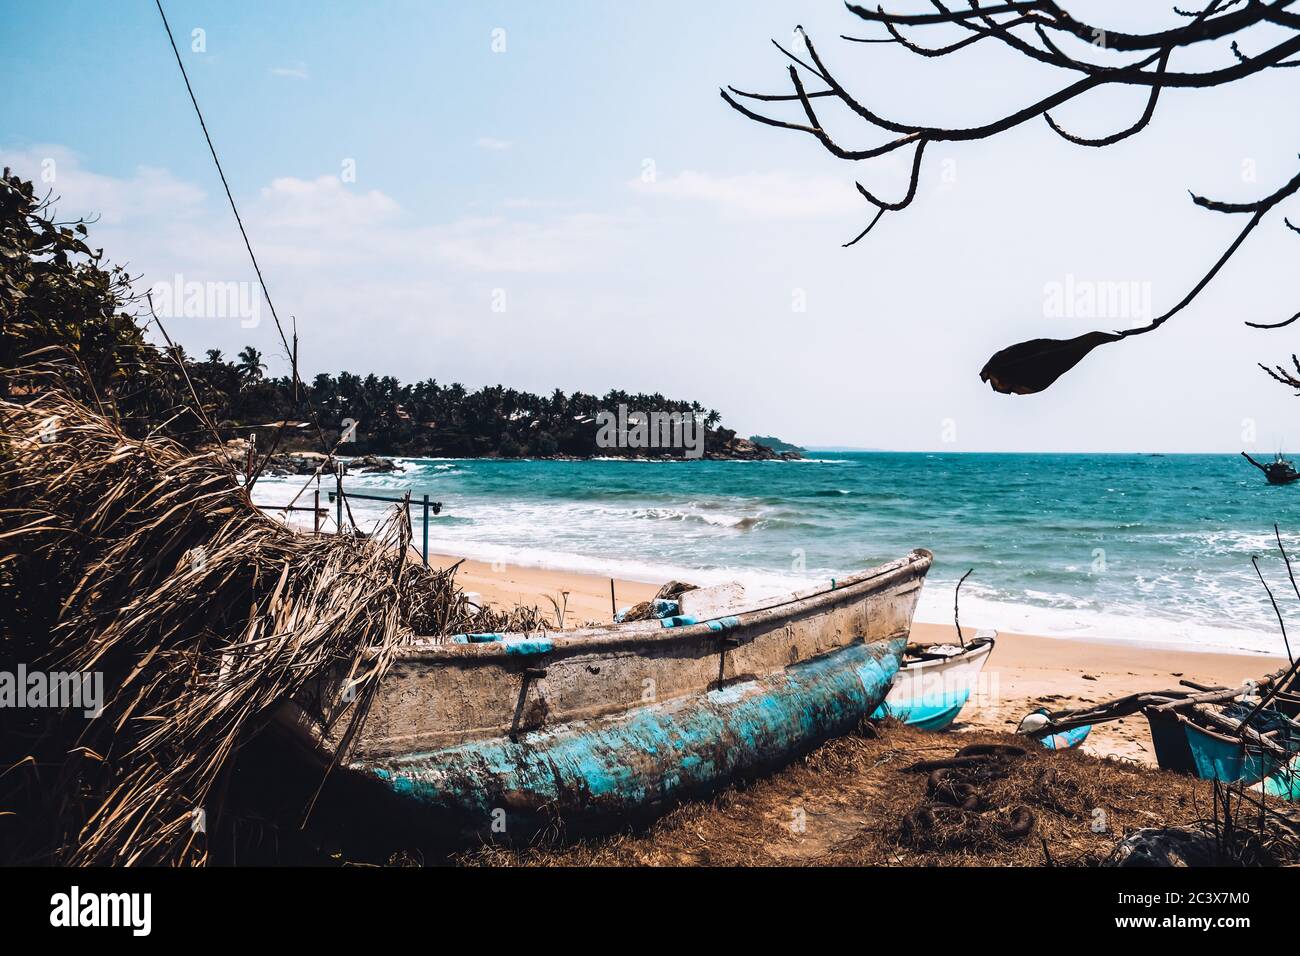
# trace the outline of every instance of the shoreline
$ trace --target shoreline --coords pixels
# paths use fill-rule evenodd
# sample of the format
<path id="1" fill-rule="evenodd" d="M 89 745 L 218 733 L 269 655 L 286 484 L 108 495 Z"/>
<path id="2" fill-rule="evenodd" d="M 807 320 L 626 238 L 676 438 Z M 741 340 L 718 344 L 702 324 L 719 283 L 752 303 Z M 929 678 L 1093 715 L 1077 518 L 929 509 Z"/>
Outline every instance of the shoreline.
<path id="1" fill-rule="evenodd" d="M 964 593 L 961 599 L 962 618 L 977 628 L 987 626 L 1006 632 L 1032 635 L 1043 639 L 1157 649 L 1173 653 L 1237 655 L 1267 660 L 1283 656 L 1281 637 L 1273 633 L 1178 621 L 1155 614 L 1109 613 L 1080 624 L 1064 609 L 1009 603 Z M 447 541 L 430 541 L 430 562 L 451 563 L 461 559 L 483 567 L 504 566 L 564 578 L 570 576 L 608 582 L 612 576 L 620 589 L 650 586 L 650 594 L 667 580 L 683 580 L 703 587 L 738 580 L 756 595 L 773 595 L 814 586 L 822 577 L 814 575 L 794 576 L 754 569 L 698 569 L 619 558 L 605 559 L 560 553 L 532 552 L 507 546 L 478 548 L 479 554 L 455 554 Z M 931 579 L 923 590 L 914 621 L 940 627 L 952 627 L 951 581 L 938 582 Z M 1148 636 L 1144 639 L 1134 636 L 1138 631 Z M 631 602 L 620 601 L 620 608 Z"/>
<path id="2" fill-rule="evenodd" d="M 995 621 L 980 621 L 980 626 L 998 629 L 997 644 L 986 665 L 976 697 L 969 702 L 952 730 L 1012 732 L 1022 716 L 1041 706 L 1054 710 L 1072 708 L 1134 693 L 1176 686 L 1181 678 L 1209 685 L 1233 686 L 1285 665 L 1285 658 L 1265 654 L 1200 648 L 1190 649 L 1145 645 L 1098 636 L 1078 637 L 1036 635 L 1001 630 Z M 430 553 L 430 565 L 444 568 L 460 562 L 456 581 L 463 590 L 479 594 L 487 603 L 536 605 L 551 617 L 548 596 L 567 603 L 566 629 L 589 623 L 607 624 L 611 621 L 610 577 L 515 564 L 491 563 L 451 555 Z M 1145 718 L 1140 714 L 1096 727 L 1081 749 L 1096 755 L 1127 759 L 1156 766 Z M 660 585 L 613 577 L 615 600 L 619 609 L 652 597 Z M 911 639 L 926 643 L 952 640 L 954 625 L 916 621 Z M 962 633 L 971 638 L 979 628 L 963 626 Z"/>

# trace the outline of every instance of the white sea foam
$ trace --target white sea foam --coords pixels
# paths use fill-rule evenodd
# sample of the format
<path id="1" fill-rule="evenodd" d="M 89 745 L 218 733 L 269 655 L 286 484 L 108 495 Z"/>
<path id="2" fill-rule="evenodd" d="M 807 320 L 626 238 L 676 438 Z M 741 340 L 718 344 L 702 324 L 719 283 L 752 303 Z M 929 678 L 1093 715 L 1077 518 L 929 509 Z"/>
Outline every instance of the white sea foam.
<path id="1" fill-rule="evenodd" d="M 969 596 L 963 588 L 960 606 L 963 626 L 995 628 L 1000 631 L 1054 638 L 1077 638 L 1127 642 L 1149 646 L 1154 645 L 1190 651 L 1227 651 L 1257 653 L 1280 656 L 1285 653 L 1279 634 L 1197 622 L 1189 620 L 1177 621 L 1157 616 L 1149 609 L 1133 609 L 1131 613 L 1110 613 L 1081 608 L 1048 607 Z M 924 588 L 915 616 L 916 621 L 937 624 L 953 624 L 952 587 L 932 582 Z"/>
<path id="2" fill-rule="evenodd" d="M 959 570 L 940 560 L 922 594 L 917 620 L 951 624 L 953 574 L 975 564 L 978 574 L 962 588 L 962 623 L 1045 636 L 1104 639 L 1167 647 L 1283 653 L 1272 610 L 1249 561 L 1260 554 L 1263 573 L 1287 594 L 1290 589 L 1267 521 L 1259 531 L 1251 515 L 1220 516 L 1208 492 L 1189 505 L 1109 504 L 1122 496 L 1117 482 L 1105 483 L 1111 494 L 1074 497 L 1034 483 L 1005 490 L 1006 468 L 937 463 L 926 468 L 953 469 L 968 484 L 944 508 L 917 507 L 918 502 L 941 500 L 917 490 L 915 472 L 901 473 L 893 457 L 872 465 L 864 458 L 807 460 L 830 471 L 732 469 L 708 461 L 696 467 L 657 461 L 515 463 L 464 459 L 397 459 L 404 472 L 348 475 L 347 487 L 366 493 L 397 496 L 410 488 L 444 502 L 445 512 L 430 525 L 430 550 L 480 560 L 660 583 L 673 578 L 704 585 L 739 580 L 760 596 L 817 585 L 924 544 L 961 565 Z M 307 479 L 289 477 L 259 481 L 255 501 L 283 505 Z M 366 531 L 395 506 L 352 498 L 351 514 Z M 335 507 L 326 500 L 333 481 L 321 481 L 326 531 L 333 528 Z M 1282 533 L 1291 553 L 1300 553 L 1300 533 Z M 309 512 L 292 514 L 294 525 L 311 528 Z M 419 507 L 412 510 L 417 542 L 421 539 Z M 661 469 L 627 469 L 630 464 L 662 464 Z M 310 504 L 310 488 L 297 504 Z"/>

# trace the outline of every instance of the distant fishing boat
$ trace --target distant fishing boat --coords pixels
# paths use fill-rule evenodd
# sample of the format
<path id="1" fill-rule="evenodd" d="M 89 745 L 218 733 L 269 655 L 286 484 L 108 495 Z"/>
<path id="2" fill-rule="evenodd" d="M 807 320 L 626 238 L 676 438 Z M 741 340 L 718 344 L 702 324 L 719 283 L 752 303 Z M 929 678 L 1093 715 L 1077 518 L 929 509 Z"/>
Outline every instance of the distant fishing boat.
<path id="1" fill-rule="evenodd" d="M 981 631 L 967 644 L 908 644 L 905 650 L 903 663 L 884 702 L 873 714 L 874 718 L 893 717 L 909 725 L 932 731 L 946 730 L 953 723 L 975 690 L 980 673 L 995 645 L 996 631 Z"/>
<path id="2" fill-rule="evenodd" d="M 1300 474 L 1289 460 L 1284 457 L 1281 452 L 1277 453 L 1273 462 L 1266 464 L 1259 462 L 1243 451 L 1241 456 L 1264 473 L 1269 483 L 1278 485 L 1287 484 L 1300 480 Z"/>
<path id="3" fill-rule="evenodd" d="M 320 766 L 336 764 L 371 802 L 347 810 L 364 826 L 366 820 L 438 842 L 484 841 L 510 835 L 525 840 L 542 827 L 560 825 L 573 832 L 610 831 L 662 812 L 684 799 L 706 797 L 736 780 L 777 769 L 833 737 L 850 732 L 880 705 L 897 673 L 931 554 L 918 549 L 902 559 L 737 613 L 708 620 L 676 617 L 558 633 L 464 635 L 453 641 L 419 641 L 396 652 L 356 733 L 343 735 L 356 702 L 346 694 L 342 673 L 282 710 L 278 728 L 301 744 Z"/>

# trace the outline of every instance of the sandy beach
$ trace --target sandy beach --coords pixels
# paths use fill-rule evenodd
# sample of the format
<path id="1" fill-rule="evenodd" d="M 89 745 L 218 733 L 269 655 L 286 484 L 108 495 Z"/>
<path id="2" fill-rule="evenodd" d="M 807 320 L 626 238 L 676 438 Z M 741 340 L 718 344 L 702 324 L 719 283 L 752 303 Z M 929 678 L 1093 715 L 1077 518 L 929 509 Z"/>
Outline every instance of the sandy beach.
<path id="1" fill-rule="evenodd" d="M 1136 692 L 1176 687 L 1181 678 L 1207 685 L 1233 685 L 1284 666 L 1285 659 L 1259 655 L 1175 650 L 1163 647 L 1145 647 L 1129 642 L 1050 637 L 999 632 L 996 646 L 984 670 L 984 680 L 976 698 L 967 705 L 953 730 L 1012 731 L 1024 714 L 1040 706 L 1055 710 L 1090 704 Z M 610 578 L 510 564 L 495 565 L 444 555 L 430 555 L 431 564 L 446 567 L 461 561 L 457 581 L 467 591 L 479 593 L 488 603 L 535 605 L 550 612 L 550 598 L 567 601 L 566 628 L 611 621 Z M 1155 767 L 1145 717 L 1138 715 L 1096 727 L 1082 748 L 1086 753 L 1130 759 Z M 619 609 L 653 596 L 659 585 L 614 579 L 615 600 Z M 913 640 L 926 643 L 953 639 L 953 626 L 917 622 L 913 628 Z M 975 628 L 962 628 L 967 637 L 974 636 Z M 996 622 L 981 622 L 982 626 L 996 627 Z"/>

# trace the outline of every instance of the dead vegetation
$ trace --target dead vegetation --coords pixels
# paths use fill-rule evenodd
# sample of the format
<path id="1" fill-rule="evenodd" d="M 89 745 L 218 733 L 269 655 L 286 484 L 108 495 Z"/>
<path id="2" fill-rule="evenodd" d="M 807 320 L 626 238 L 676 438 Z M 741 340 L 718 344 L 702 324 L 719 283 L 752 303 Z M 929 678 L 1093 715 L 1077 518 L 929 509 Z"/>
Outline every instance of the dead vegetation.
<path id="1" fill-rule="evenodd" d="M 569 846 L 487 847 L 457 857 L 461 865 L 488 866 L 934 866 L 988 866 L 1101 865 L 1123 836 L 1141 828 L 1203 825 L 1222 836 L 1221 862 L 1284 863 L 1300 859 L 1292 827 L 1270 814 L 1261 824 L 1259 806 L 1252 796 L 1234 792 L 1227 825 L 1213 784 L 1127 762 L 1028 746 L 1021 736 L 980 732 L 936 734 L 896 725 L 832 741 L 779 774 L 728 790 L 710 802 L 684 805 L 644 831 Z M 989 746 L 1022 750 L 1022 754 L 976 761 L 936 781 L 928 765 L 949 762 L 962 748 Z"/>

